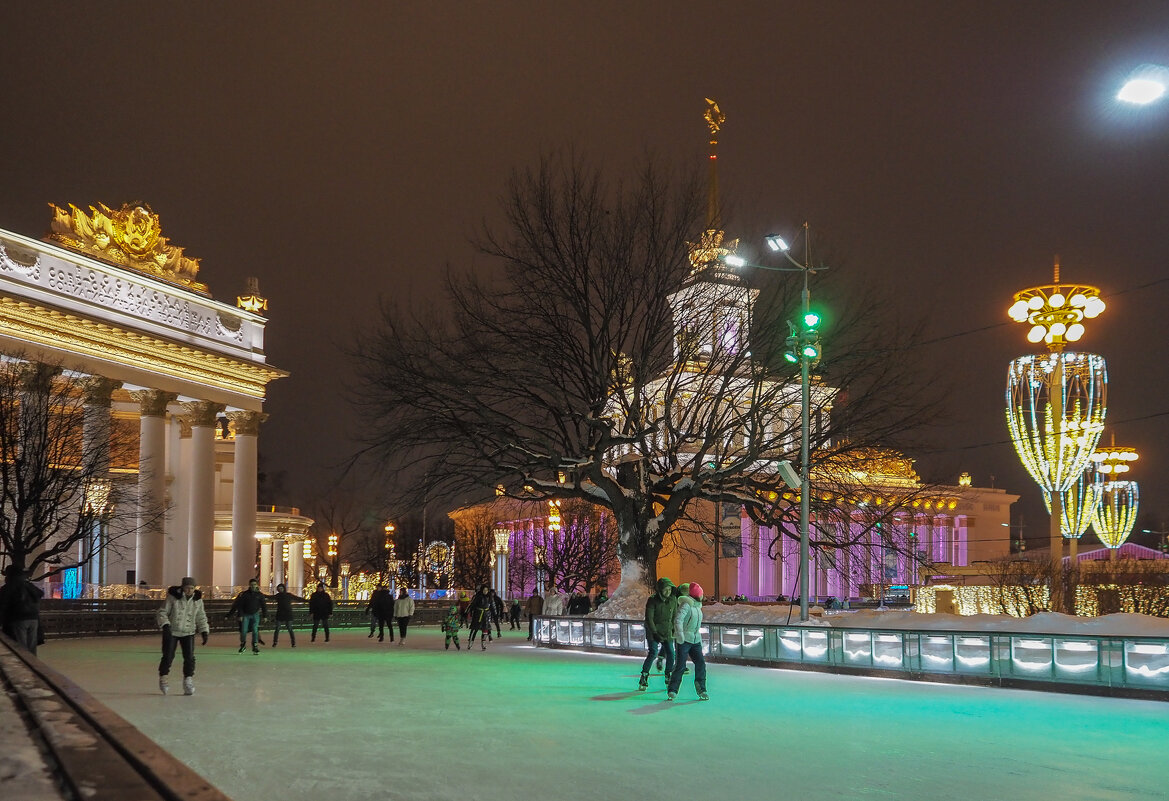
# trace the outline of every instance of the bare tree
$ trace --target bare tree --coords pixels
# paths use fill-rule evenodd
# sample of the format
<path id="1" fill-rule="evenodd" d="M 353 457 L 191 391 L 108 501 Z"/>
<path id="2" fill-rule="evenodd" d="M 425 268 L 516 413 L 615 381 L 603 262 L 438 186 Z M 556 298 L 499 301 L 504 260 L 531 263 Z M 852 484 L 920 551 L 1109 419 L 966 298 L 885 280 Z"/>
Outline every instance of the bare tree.
<path id="1" fill-rule="evenodd" d="M 491 567 L 493 560 L 492 554 L 495 548 L 494 529 L 498 521 L 490 505 L 481 505 L 451 513 L 455 523 L 455 552 L 454 577 L 456 586 L 473 588 L 485 583 L 490 583 Z M 508 564 L 514 565 L 514 560 Z"/>
<path id="2" fill-rule="evenodd" d="M 134 501 L 137 440 L 134 430 L 111 415 L 110 394 L 117 385 L 112 382 L 69 375 L 59 364 L 40 363 L 17 356 L 0 356 L 0 547 L 6 562 L 23 565 L 38 577 L 53 575 L 68 566 L 88 564 L 104 549 L 115 549 L 118 539 L 132 539 L 140 525 L 155 526 L 161 519 L 138 521 L 138 507 Z"/>
<path id="3" fill-rule="evenodd" d="M 332 487 L 317 499 L 312 508 L 313 525 L 311 529 L 314 550 L 319 564 L 328 565 L 331 587 L 338 587 L 341 562 L 350 562 L 360 570 L 364 569 L 388 575 L 388 554 L 384 546 L 384 529 L 386 514 L 385 509 L 368 501 L 369 493 L 361 491 L 350 482 Z M 337 535 L 339 547 L 330 555 L 330 535 Z"/>
<path id="4" fill-rule="evenodd" d="M 696 233 L 703 196 L 694 178 L 677 179 L 652 166 L 625 182 L 610 184 L 578 159 L 546 159 L 538 168 L 514 175 L 504 202 L 505 226 L 485 231 L 478 245 L 487 263 L 466 277 L 449 276 L 447 308 L 422 310 L 386 305 L 380 322 L 355 348 L 364 382 L 357 394 L 370 426 L 365 452 L 399 475 L 421 476 L 406 488 L 416 495 L 486 498 L 498 490 L 517 500 L 579 499 L 608 512 L 618 532 L 622 585 L 643 594 L 655 580 L 658 554 L 695 500 L 737 503 L 757 522 L 793 530 L 797 513 L 776 471 L 776 461 L 799 454 L 799 375 L 783 356 L 796 301 L 792 283 L 772 279 L 762 295 L 725 268 L 721 258 L 733 248 L 713 221 L 688 249 L 684 243 Z M 929 418 L 938 398 L 911 373 L 911 360 L 897 357 L 913 334 L 887 318 L 879 291 L 827 292 L 833 309 L 814 383 L 812 449 L 819 509 L 834 508 L 825 498 L 863 490 L 865 475 L 851 468 L 856 456 L 875 445 L 900 446 L 899 437 Z"/>

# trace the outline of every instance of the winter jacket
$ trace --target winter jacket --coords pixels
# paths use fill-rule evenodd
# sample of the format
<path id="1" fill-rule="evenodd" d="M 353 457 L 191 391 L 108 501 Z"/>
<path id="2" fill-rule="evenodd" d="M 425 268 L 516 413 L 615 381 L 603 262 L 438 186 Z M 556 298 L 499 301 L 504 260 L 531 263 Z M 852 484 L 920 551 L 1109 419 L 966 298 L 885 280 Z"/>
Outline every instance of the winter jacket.
<path id="1" fill-rule="evenodd" d="M 489 627 L 494 616 L 494 610 L 492 601 L 490 596 L 486 594 L 477 593 L 473 599 L 468 610 L 468 615 L 472 629 L 485 629 Z"/>
<path id="2" fill-rule="evenodd" d="M 304 601 L 305 599 L 301 597 L 285 591 L 281 591 L 270 597 L 275 598 L 276 606 L 275 620 L 279 622 L 290 622 L 293 618 L 292 602 L 297 601 Z"/>
<path id="3" fill-rule="evenodd" d="M 678 604 L 678 599 L 674 592 L 674 584 L 667 578 L 662 578 L 657 582 L 658 592 L 650 596 L 646 603 L 645 610 L 645 630 L 647 639 L 651 638 L 659 642 L 671 642 L 674 638 L 674 620 Z"/>
<path id="4" fill-rule="evenodd" d="M 267 609 L 265 595 L 258 590 L 249 589 L 242 592 L 235 598 L 228 613 L 229 616 L 234 614 L 245 615 L 250 615 L 260 612 L 262 617 L 267 617 Z"/>
<path id="5" fill-rule="evenodd" d="M 541 596 L 534 594 L 527 599 L 526 610 L 529 617 L 539 616 L 543 614 L 544 601 Z"/>
<path id="6" fill-rule="evenodd" d="M 393 616 L 394 598 L 388 589 L 375 589 L 372 593 L 368 604 L 366 610 L 378 618 L 387 619 Z"/>
<path id="7" fill-rule="evenodd" d="M 455 633 L 459 630 L 461 623 L 460 616 L 456 608 L 456 611 L 449 612 L 445 617 L 442 623 L 442 631 L 445 633 Z"/>
<path id="8" fill-rule="evenodd" d="M 311 616 L 315 619 L 321 619 L 331 616 L 333 607 L 333 601 L 330 595 L 324 590 L 317 590 L 310 596 L 309 603 L 309 608 Z"/>
<path id="9" fill-rule="evenodd" d="M 701 603 L 688 595 L 678 598 L 677 609 L 674 620 L 675 641 L 679 643 L 701 643 L 699 630 L 703 620 L 703 614 Z"/>
<path id="10" fill-rule="evenodd" d="M 186 598 L 180 586 L 168 587 L 165 603 L 156 614 L 156 621 L 159 627 L 170 626 L 172 636 L 181 637 L 210 632 L 202 598 L 202 591 L 196 590 L 190 598 Z"/>
<path id="11" fill-rule="evenodd" d="M 394 618 L 409 617 L 413 614 L 415 605 L 414 601 L 408 594 L 407 596 L 398 598 L 394 601 L 393 614 Z"/>
<path id="12" fill-rule="evenodd" d="M 503 620 L 504 606 L 501 598 L 493 591 L 489 595 L 492 606 L 492 613 L 496 620 Z"/>
<path id="13" fill-rule="evenodd" d="M 39 618 L 39 603 L 44 591 L 31 582 L 22 577 L 10 578 L 0 588 L 0 619 L 6 631 L 11 624 L 17 621 L 34 620 Z"/>

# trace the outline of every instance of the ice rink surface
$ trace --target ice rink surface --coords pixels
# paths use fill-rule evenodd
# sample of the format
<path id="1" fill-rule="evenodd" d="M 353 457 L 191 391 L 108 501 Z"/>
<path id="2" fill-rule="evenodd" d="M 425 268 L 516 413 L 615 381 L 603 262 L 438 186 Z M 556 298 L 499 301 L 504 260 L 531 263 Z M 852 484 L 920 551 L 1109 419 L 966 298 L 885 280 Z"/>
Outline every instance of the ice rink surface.
<path id="1" fill-rule="evenodd" d="M 649 693 L 636 692 L 640 658 L 531 648 L 524 633 L 507 631 L 484 651 L 443 651 L 441 634 L 433 628 L 411 630 L 406 646 L 367 639 L 365 630 L 334 631 L 330 644 L 299 631 L 295 650 L 282 635 L 279 647 L 239 654 L 235 635 L 217 634 L 197 650 L 196 695 L 181 696 L 181 656 L 172 668 L 170 697 L 157 690 L 158 639 L 143 637 L 50 641 L 38 654 L 237 801 L 369 801 L 373 799 L 495 801 L 675 798 L 729 801 L 740 799 L 1032 800 L 1169 799 L 1169 703 L 865 678 L 710 664 L 709 702 L 698 702 L 688 675 L 676 702 L 667 702 L 661 676 L 652 677 Z"/>

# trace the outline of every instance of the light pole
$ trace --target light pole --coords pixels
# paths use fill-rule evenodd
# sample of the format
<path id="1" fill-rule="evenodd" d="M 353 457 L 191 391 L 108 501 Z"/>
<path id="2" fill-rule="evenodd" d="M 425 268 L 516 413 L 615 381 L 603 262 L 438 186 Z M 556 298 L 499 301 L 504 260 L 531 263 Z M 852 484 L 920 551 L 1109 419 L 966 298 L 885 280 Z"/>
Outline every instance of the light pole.
<path id="1" fill-rule="evenodd" d="M 1116 95 L 1116 99 L 1123 102 L 1136 105 L 1147 105 L 1157 101 L 1164 97 L 1169 86 L 1169 68 L 1149 64 L 1145 64 L 1135 70 L 1129 77 Z"/>
<path id="2" fill-rule="evenodd" d="M 738 256 L 730 255 L 725 258 L 725 264 L 735 268 L 747 266 L 779 271 L 798 271 L 803 273 L 804 281 L 801 297 L 802 317 L 799 327 L 789 323 L 791 335 L 787 338 L 785 357 L 788 361 L 800 364 L 801 392 L 801 453 L 798 479 L 800 491 L 800 550 L 799 565 L 800 587 L 800 622 L 807 622 L 809 618 L 810 498 L 809 442 L 810 438 L 810 367 L 821 359 L 821 348 L 819 330 L 820 316 L 810 309 L 809 276 L 817 271 L 810 266 L 808 223 L 802 225 L 805 248 L 804 264 L 797 261 L 790 255 L 790 245 L 779 235 L 768 235 L 765 239 L 771 251 L 782 253 L 792 267 L 780 267 L 752 264 Z M 781 465 L 781 474 L 790 485 Z"/>
<path id="3" fill-rule="evenodd" d="M 511 533 L 510 529 L 501 526 L 493 528 L 493 534 L 495 547 L 493 555 L 493 562 L 494 570 L 492 576 L 495 589 L 500 598 L 505 598 L 507 594 L 509 541 Z"/>

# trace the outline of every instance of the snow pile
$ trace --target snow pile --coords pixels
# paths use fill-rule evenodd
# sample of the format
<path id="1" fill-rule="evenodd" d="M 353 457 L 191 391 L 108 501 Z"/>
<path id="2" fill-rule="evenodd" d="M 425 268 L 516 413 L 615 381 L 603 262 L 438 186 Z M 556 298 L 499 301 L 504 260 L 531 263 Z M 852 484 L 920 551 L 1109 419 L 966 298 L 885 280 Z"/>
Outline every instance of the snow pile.
<path id="1" fill-rule="evenodd" d="M 811 618 L 805 625 L 819 627 L 919 630 L 1026 632 L 1094 636 L 1136 636 L 1169 637 L 1169 619 L 1139 614 L 1120 613 L 1096 617 L 1084 617 L 1046 612 L 1023 618 L 1004 615 L 979 615 L 927 614 L 905 611 L 879 610 L 838 611 L 825 614 L 822 608 L 814 606 L 810 608 Z M 702 606 L 706 623 L 772 625 L 799 625 L 799 605 L 779 604 L 756 605 L 715 603 Z M 614 597 L 587 616 L 600 619 L 642 620 L 648 595 L 647 591 L 640 594 L 628 593 Z M 550 611 L 546 604 L 546 614 L 563 614 Z"/>

